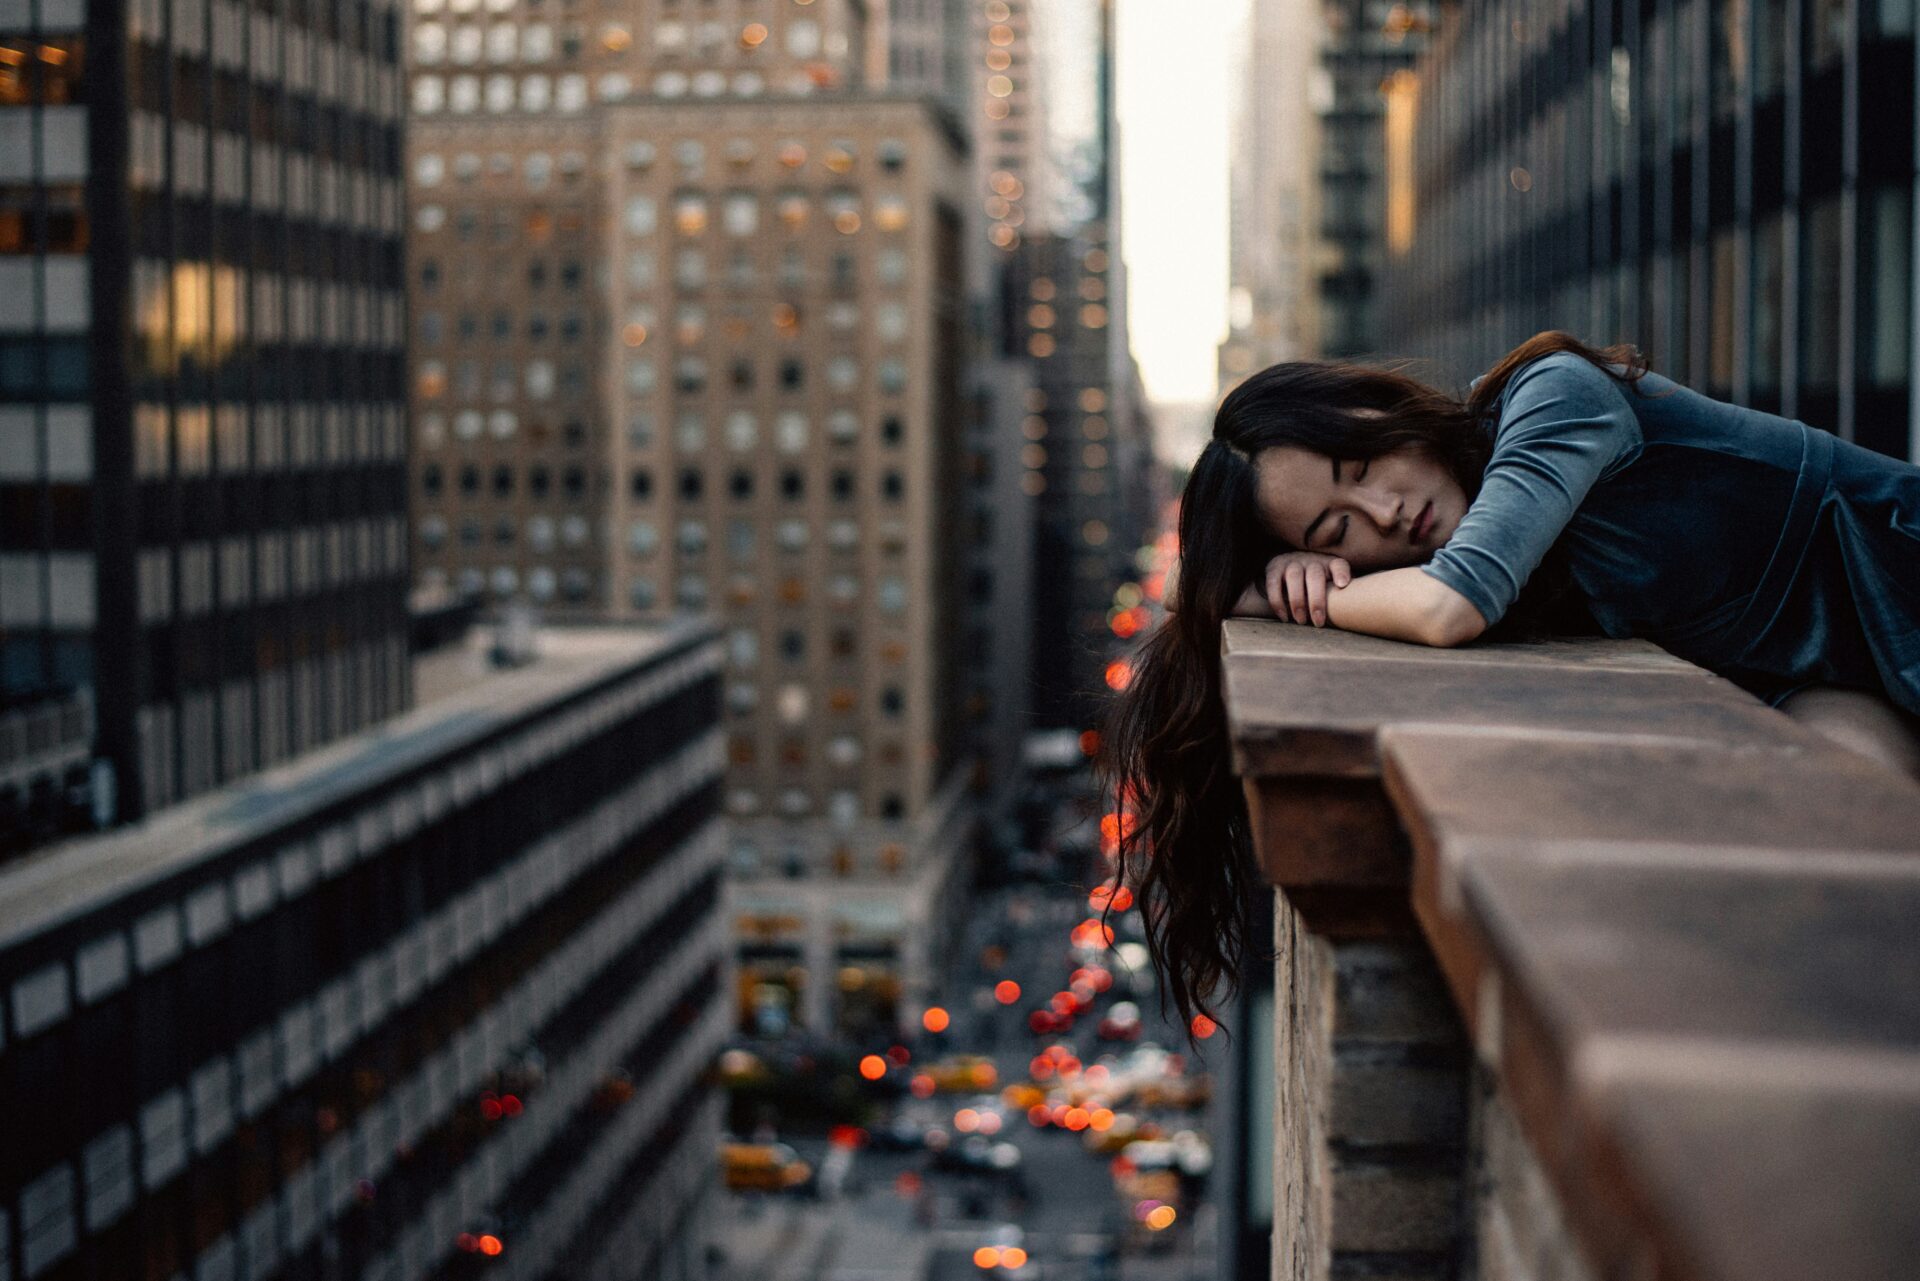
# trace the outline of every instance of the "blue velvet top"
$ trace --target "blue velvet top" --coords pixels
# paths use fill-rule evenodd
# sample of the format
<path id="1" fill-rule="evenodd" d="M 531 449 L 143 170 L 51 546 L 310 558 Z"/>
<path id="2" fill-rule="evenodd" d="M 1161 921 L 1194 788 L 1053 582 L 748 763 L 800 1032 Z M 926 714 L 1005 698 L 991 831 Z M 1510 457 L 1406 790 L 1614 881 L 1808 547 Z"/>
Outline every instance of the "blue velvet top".
<path id="1" fill-rule="evenodd" d="M 1629 389 L 1575 354 L 1555 352 L 1515 372 L 1494 406 L 1495 444 L 1480 491 L 1450 541 L 1422 568 L 1469 599 L 1491 624 L 1501 618 L 1550 547 L 1562 539 L 1572 577 L 1602 631 L 1613 637 L 1644 637 L 1776 703 L 1800 688 L 1822 683 L 1872 690 L 1920 714 L 1920 470 L 1792 420 L 1715 401 L 1651 372 Z"/>

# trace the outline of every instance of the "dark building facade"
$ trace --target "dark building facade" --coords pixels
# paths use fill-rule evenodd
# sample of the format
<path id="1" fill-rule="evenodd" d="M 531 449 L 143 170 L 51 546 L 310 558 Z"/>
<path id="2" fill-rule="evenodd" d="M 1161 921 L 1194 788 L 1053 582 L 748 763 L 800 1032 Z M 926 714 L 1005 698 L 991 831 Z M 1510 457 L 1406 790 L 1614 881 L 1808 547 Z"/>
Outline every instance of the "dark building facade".
<path id="1" fill-rule="evenodd" d="M 1118 587 L 1137 576 L 1134 557 L 1150 536 L 1156 514 L 1148 407 L 1126 333 L 1126 267 L 1119 253 L 1118 162 L 1114 105 L 1114 16 L 1110 2 L 1085 5 L 1085 31 L 1093 46 L 1087 64 L 1094 106 L 1073 149 L 1079 161 L 1076 200 L 1060 203 L 1061 217 L 1051 229 L 1027 229 L 1013 239 L 998 281 L 1006 355 L 1029 362 L 1032 385 L 1026 392 L 1019 461 L 1023 491 L 1033 498 L 1032 724 L 1037 728 L 1092 728 L 1101 713 L 1122 647 L 1110 627 Z"/>
<path id="2" fill-rule="evenodd" d="M 0 8 L 0 701 L 17 708 L 90 690 L 96 755 L 111 765 L 113 810 L 127 820 L 352 732 L 407 707 L 404 388 L 402 351 L 400 11 L 391 5 L 49 0 Z"/>
<path id="3" fill-rule="evenodd" d="M 1596 342 L 1634 341 L 1661 371 L 1710 395 L 1797 418 L 1898 457 L 1913 457 L 1915 86 L 1913 3 L 1851 4 L 1823 0 L 1599 0 L 1547 6 L 1496 4 L 1451 11 L 1448 28 L 1418 72 L 1417 105 L 1405 129 L 1402 201 L 1417 230 L 1386 270 L 1383 345 L 1398 354 L 1431 357 L 1445 376 L 1463 383 L 1515 343 L 1544 328 L 1565 328 Z"/>
<path id="4" fill-rule="evenodd" d="M 1377 352 L 1384 329 L 1379 293 L 1383 262 L 1395 232 L 1392 210 L 1386 203 L 1388 151 L 1386 141 L 1408 82 L 1401 76 L 1427 45 L 1435 21 L 1432 4 L 1367 0 L 1330 0 L 1321 7 L 1326 31 L 1320 60 L 1325 73 L 1319 151 L 1321 269 L 1317 280 L 1320 308 L 1318 324 L 1321 354 L 1338 360 Z"/>
<path id="5" fill-rule="evenodd" d="M 476 647 L 420 660 L 421 707 L 275 771 L 179 805 L 144 824 L 62 846 L 0 874 L 0 1086 L 22 1101 L 0 1144 L 0 1280 L 307 1278 L 695 1278 L 720 1117 L 705 1073 L 728 1027 L 729 942 L 722 897 L 720 644 L 707 628 L 546 630 L 529 667 L 489 675 Z"/>

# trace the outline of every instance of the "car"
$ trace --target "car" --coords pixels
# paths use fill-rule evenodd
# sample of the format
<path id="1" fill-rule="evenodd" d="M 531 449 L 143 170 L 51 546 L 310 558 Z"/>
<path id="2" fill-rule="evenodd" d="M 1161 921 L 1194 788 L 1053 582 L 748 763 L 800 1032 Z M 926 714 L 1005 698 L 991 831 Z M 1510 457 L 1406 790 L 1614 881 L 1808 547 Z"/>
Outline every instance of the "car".
<path id="1" fill-rule="evenodd" d="M 1120 1001 L 1113 1004 L 1106 1015 L 1097 1025 L 1096 1036 L 1099 1040 L 1135 1042 L 1140 1039 L 1143 1029 L 1143 1022 L 1138 1005 L 1130 1001 Z"/>
<path id="2" fill-rule="evenodd" d="M 947 1144 L 936 1152 L 933 1163 L 935 1169 L 967 1173 L 977 1173 L 993 1175 L 1010 1174 L 1018 1170 L 1023 1160 L 1020 1148 L 1009 1142 L 996 1142 L 982 1135 L 974 1134 Z"/>
<path id="3" fill-rule="evenodd" d="M 869 1129 L 868 1144 L 876 1151 L 919 1151 L 925 1147 L 927 1127 L 924 1123 L 905 1116 L 895 1116 Z"/>
<path id="4" fill-rule="evenodd" d="M 720 1147 L 724 1186 L 733 1191 L 785 1191 L 804 1187 L 813 1176 L 812 1167 L 784 1143 L 756 1143 L 726 1142 Z"/>

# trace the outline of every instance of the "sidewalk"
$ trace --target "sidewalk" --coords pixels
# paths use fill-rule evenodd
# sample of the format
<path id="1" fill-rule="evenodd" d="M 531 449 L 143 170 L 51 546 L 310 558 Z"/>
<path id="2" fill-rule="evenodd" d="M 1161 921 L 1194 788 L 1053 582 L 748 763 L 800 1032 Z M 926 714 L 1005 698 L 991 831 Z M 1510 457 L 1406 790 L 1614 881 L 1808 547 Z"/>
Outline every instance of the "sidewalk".
<path id="1" fill-rule="evenodd" d="M 726 1256 L 714 1271 L 714 1281 L 818 1281 L 823 1256 L 832 1242 L 832 1206 L 782 1197 L 757 1202 L 721 1197 L 723 1209 L 716 1219 L 714 1240 Z"/>

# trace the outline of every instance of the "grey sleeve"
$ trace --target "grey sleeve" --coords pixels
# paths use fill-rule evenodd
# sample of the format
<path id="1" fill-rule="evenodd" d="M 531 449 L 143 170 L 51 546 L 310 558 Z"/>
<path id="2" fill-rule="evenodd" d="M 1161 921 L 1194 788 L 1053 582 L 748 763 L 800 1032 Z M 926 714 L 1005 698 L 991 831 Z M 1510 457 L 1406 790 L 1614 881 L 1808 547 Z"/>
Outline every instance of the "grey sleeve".
<path id="1" fill-rule="evenodd" d="M 1594 485 L 1615 463 L 1637 451 L 1642 439 L 1638 422 L 1619 382 L 1573 353 L 1553 353 L 1519 369 L 1507 389 L 1492 454 L 1480 490 L 1450 540 L 1421 568 L 1468 599 L 1491 625 L 1499 621 Z"/>

